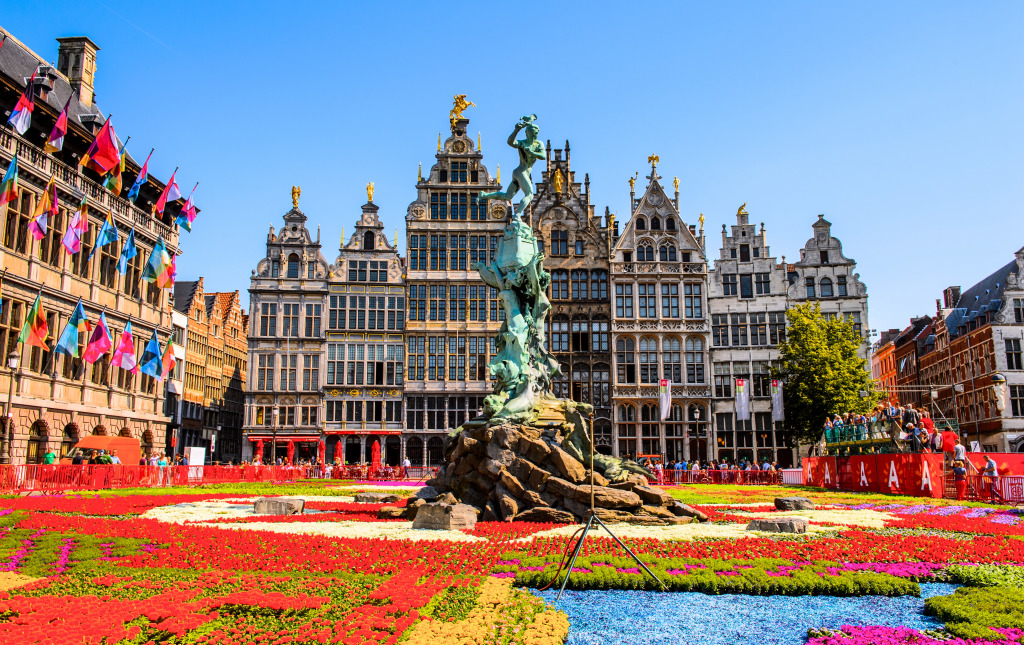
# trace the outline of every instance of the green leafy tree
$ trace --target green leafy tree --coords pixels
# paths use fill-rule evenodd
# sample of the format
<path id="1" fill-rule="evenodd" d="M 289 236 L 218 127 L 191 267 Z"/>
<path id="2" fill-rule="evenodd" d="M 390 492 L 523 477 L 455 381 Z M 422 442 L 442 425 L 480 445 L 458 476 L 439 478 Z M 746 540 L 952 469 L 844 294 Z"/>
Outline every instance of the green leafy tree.
<path id="1" fill-rule="evenodd" d="M 818 303 L 810 303 L 792 307 L 787 310 L 788 324 L 785 341 L 780 346 L 780 359 L 775 373 L 784 383 L 785 425 L 800 442 L 813 443 L 820 439 L 824 420 L 838 413 L 868 413 L 883 395 L 876 391 L 864 360 L 857 355 L 862 339 L 853 329 L 852 323 L 837 318 L 829 319 L 823 316 Z M 868 397 L 861 397 L 860 392 L 867 392 Z"/>

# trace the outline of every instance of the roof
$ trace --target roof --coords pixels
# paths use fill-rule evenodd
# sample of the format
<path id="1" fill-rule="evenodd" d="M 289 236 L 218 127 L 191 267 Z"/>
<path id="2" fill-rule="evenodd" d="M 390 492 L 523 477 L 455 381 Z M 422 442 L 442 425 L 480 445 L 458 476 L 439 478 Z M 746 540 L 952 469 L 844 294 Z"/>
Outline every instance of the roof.
<path id="1" fill-rule="evenodd" d="M 979 318 L 986 319 L 986 314 L 996 312 L 1002 307 L 1004 291 L 1008 275 L 1018 273 L 1017 259 L 1013 259 L 982 280 L 961 293 L 955 307 L 946 318 L 946 325 L 952 337 L 958 336 L 958 327 L 966 325 Z"/>
<path id="2" fill-rule="evenodd" d="M 174 284 L 174 308 L 180 312 L 187 314 L 189 313 L 193 299 L 199 283 L 198 281 L 176 281 Z"/>

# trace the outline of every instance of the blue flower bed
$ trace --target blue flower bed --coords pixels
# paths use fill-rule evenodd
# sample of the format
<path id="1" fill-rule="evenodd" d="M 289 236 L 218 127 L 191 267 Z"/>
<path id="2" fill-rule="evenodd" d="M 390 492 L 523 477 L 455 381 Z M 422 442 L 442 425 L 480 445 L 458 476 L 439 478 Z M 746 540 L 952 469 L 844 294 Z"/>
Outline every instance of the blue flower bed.
<path id="1" fill-rule="evenodd" d="M 674 593 L 616 590 L 590 591 L 566 591 L 556 607 L 570 616 L 569 645 L 602 645 L 615 642 L 624 645 L 650 645 L 668 643 L 675 645 L 800 645 L 806 642 L 808 628 L 824 628 L 837 629 L 843 625 L 904 626 L 919 630 L 933 629 L 943 625 L 923 613 L 925 598 L 953 593 L 958 584 L 921 584 L 922 597 L 862 596 L 858 597 L 709 595 L 694 593 Z M 557 590 L 533 591 L 536 595 L 553 604 Z"/>

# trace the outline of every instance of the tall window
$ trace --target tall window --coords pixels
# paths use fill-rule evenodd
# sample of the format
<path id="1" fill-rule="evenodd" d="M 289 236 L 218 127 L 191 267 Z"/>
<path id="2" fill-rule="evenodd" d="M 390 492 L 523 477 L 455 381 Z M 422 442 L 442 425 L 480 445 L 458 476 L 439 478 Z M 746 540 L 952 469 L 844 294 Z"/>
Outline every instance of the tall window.
<path id="1" fill-rule="evenodd" d="M 347 296 L 332 295 L 329 299 L 329 324 L 328 328 L 334 330 L 341 329 L 345 329 Z"/>
<path id="2" fill-rule="evenodd" d="M 687 283 L 684 285 L 685 307 L 685 316 L 688 318 L 703 318 L 702 303 L 702 285 L 694 283 Z"/>
<path id="3" fill-rule="evenodd" d="M 553 319 L 551 326 L 550 343 L 552 352 L 569 352 L 569 320 L 567 316 L 561 315 L 556 315 Z"/>
<path id="4" fill-rule="evenodd" d="M 1009 390 L 1012 413 L 1013 417 L 1019 417 L 1024 416 L 1024 386 L 1018 385 L 1010 385 Z"/>
<path id="5" fill-rule="evenodd" d="M 95 230 L 95 226 L 91 226 L 81 237 L 80 251 L 71 257 L 72 265 L 72 272 L 76 275 L 87 280 L 91 279 L 92 261 L 91 257 L 92 253 Z"/>
<path id="6" fill-rule="evenodd" d="M 575 316 L 571 325 L 572 352 L 587 352 L 591 351 L 590 336 L 590 324 L 585 316 Z"/>
<path id="7" fill-rule="evenodd" d="M 821 279 L 820 287 L 821 297 L 825 298 L 833 296 L 833 285 L 831 279 L 827 277 Z"/>
<path id="8" fill-rule="evenodd" d="M 732 396 L 732 381 L 731 376 L 730 363 L 726 362 L 716 362 L 713 367 L 714 369 L 714 396 L 718 398 L 727 398 Z"/>
<path id="9" fill-rule="evenodd" d="M 640 384 L 646 384 L 657 383 L 659 379 L 658 372 L 658 344 L 656 338 L 647 337 L 640 339 L 639 353 L 640 375 Z"/>
<path id="10" fill-rule="evenodd" d="M 413 284 L 409 286 L 408 290 L 409 296 L 409 319 L 413 321 L 422 321 L 426 320 L 427 304 L 427 286 L 422 284 L 418 285 Z"/>
<path id="11" fill-rule="evenodd" d="M 607 300 L 608 296 L 608 272 L 604 270 L 595 270 L 590 273 L 591 279 L 591 285 L 590 289 L 592 298 L 603 300 Z"/>
<path id="12" fill-rule="evenodd" d="M 469 290 L 469 320 L 474 321 L 485 321 L 487 318 L 487 307 L 486 300 L 488 287 L 483 285 L 470 285 Z"/>
<path id="13" fill-rule="evenodd" d="M 739 276 L 740 296 L 742 298 L 753 298 L 753 281 L 752 283 L 753 276 L 750 274 L 742 274 Z"/>
<path id="14" fill-rule="evenodd" d="M 729 345 L 728 314 L 712 314 L 712 328 L 713 346 L 718 347 L 724 347 Z"/>
<path id="15" fill-rule="evenodd" d="M 552 389 L 555 396 L 564 399 L 571 399 L 571 393 L 569 384 L 570 374 L 569 364 L 564 362 L 560 364 L 559 374 L 554 377 L 552 384 Z"/>
<path id="16" fill-rule="evenodd" d="M 469 337 L 468 378 L 471 380 L 483 381 L 488 379 L 487 368 L 487 339 L 483 337 Z"/>
<path id="17" fill-rule="evenodd" d="M 282 356 L 282 366 L 280 380 L 280 390 L 296 391 L 296 383 L 298 360 L 298 356 L 294 354 Z"/>
<path id="18" fill-rule="evenodd" d="M 49 222 L 46 234 L 39 244 L 39 257 L 41 261 L 55 267 L 59 266 L 60 261 L 63 251 L 61 243 L 61 238 L 64 230 L 63 221 L 65 212 L 61 211 Z"/>
<path id="19" fill-rule="evenodd" d="M 843 297 L 847 295 L 847 276 L 837 276 L 837 296 Z"/>
<path id="20" fill-rule="evenodd" d="M 565 270 L 556 270 L 552 272 L 552 300 L 569 299 L 569 272 Z"/>
<path id="21" fill-rule="evenodd" d="M 327 344 L 326 385 L 344 385 L 344 365 L 343 361 L 344 357 L 344 345 L 336 343 Z"/>
<path id="22" fill-rule="evenodd" d="M 429 302 L 430 308 L 429 320 L 434 321 L 444 321 L 446 318 L 446 285 L 430 285 L 430 298 Z"/>
<path id="23" fill-rule="evenodd" d="M 663 317 L 670 318 L 679 318 L 679 285 L 675 283 L 661 285 L 662 313 Z"/>
<path id="24" fill-rule="evenodd" d="M 655 284 L 644 284 L 642 283 L 638 285 L 639 315 L 640 318 L 657 318 L 657 312 L 656 301 L 657 297 Z"/>
<path id="25" fill-rule="evenodd" d="M 289 254 L 287 266 L 287 278 L 300 278 L 300 260 L 298 254 Z"/>
<path id="26" fill-rule="evenodd" d="M 1007 370 L 1018 370 L 1022 369 L 1022 352 L 1020 339 L 1004 339 L 1006 354 Z"/>
<path id="27" fill-rule="evenodd" d="M 257 390 L 274 390 L 274 378 L 275 356 L 262 354 L 258 356 L 257 381 Z"/>
<path id="28" fill-rule="evenodd" d="M 132 298 L 138 298 L 140 295 L 140 289 L 142 265 L 146 255 L 140 247 L 135 257 L 128 261 L 122 289 L 123 293 Z"/>
<path id="29" fill-rule="evenodd" d="M 574 270 L 571 272 L 572 286 L 572 300 L 585 300 L 590 298 L 589 293 L 589 275 L 587 270 Z"/>
<path id="30" fill-rule="evenodd" d="M 261 303 L 260 324 L 260 335 L 274 337 L 277 335 L 277 307 L 276 303 Z"/>
<path id="31" fill-rule="evenodd" d="M 655 261 L 655 255 L 653 246 L 650 244 L 645 242 L 637 247 L 637 262 L 651 262 Z"/>
<path id="32" fill-rule="evenodd" d="M 809 277 L 805 279 L 806 295 L 807 298 L 815 298 L 815 292 L 816 288 L 814 278 Z"/>
<path id="33" fill-rule="evenodd" d="M 633 285 L 629 284 L 615 284 L 616 300 L 616 314 L 618 318 L 632 318 L 634 314 Z"/>
<path id="34" fill-rule="evenodd" d="M 303 355 L 303 372 L 302 379 L 304 391 L 314 391 L 319 389 L 319 355 Z"/>
<path id="35" fill-rule="evenodd" d="M 746 314 L 731 314 L 731 337 L 733 346 L 746 346 L 748 343 L 747 337 Z"/>
<path id="36" fill-rule="evenodd" d="M 321 314 L 321 305 L 306 304 L 305 331 L 305 336 L 311 338 L 316 338 L 320 336 Z"/>
<path id="37" fill-rule="evenodd" d="M 457 270 L 463 271 L 467 269 L 467 239 L 466 235 L 452 235 L 450 241 L 450 269 Z"/>
<path id="38" fill-rule="evenodd" d="M 661 221 L 659 217 L 655 216 L 651 218 L 651 223 L 650 227 L 652 231 L 661 231 Z"/>
<path id="39" fill-rule="evenodd" d="M 577 363 L 573 365 L 571 386 L 572 392 L 571 399 L 577 402 L 586 403 L 590 403 L 590 373 L 589 366 L 585 363 Z"/>
<path id="40" fill-rule="evenodd" d="M 676 246 L 669 244 L 660 246 L 659 251 L 659 257 L 660 261 L 664 262 L 668 261 L 672 262 L 677 261 L 677 255 Z"/>
<path id="41" fill-rule="evenodd" d="M 593 405 L 598 406 L 606 406 L 610 405 L 610 370 L 607 364 L 600 363 L 595 366 L 592 374 L 593 380 Z"/>
<path id="42" fill-rule="evenodd" d="M 1015 322 L 1019 323 L 1024 322 L 1024 299 L 1013 299 L 1014 318 Z"/>
<path id="43" fill-rule="evenodd" d="M 22 253 L 27 253 L 28 226 L 33 202 L 33 193 L 21 189 L 18 196 L 17 205 L 9 203 L 7 209 L 7 219 L 4 234 L 4 247 Z"/>
<path id="44" fill-rule="evenodd" d="M 767 335 L 766 313 L 749 313 L 750 321 L 749 331 L 750 329 L 750 344 L 756 346 L 762 346 L 767 345 L 768 333 Z"/>
<path id="45" fill-rule="evenodd" d="M 415 381 L 420 381 L 424 380 L 425 370 L 425 337 L 407 337 L 406 350 L 408 369 L 408 380 Z"/>
<path id="46" fill-rule="evenodd" d="M 568 231 L 564 230 L 553 230 L 551 233 L 551 254 L 554 256 L 568 256 Z"/>
<path id="47" fill-rule="evenodd" d="M 784 312 L 770 312 L 768 315 L 769 335 L 770 345 L 776 345 L 785 341 L 786 318 Z"/>
<path id="48" fill-rule="evenodd" d="M 427 338 L 427 379 L 434 381 L 443 381 L 445 376 L 445 336 L 436 337 L 432 336 Z"/>
<path id="49" fill-rule="evenodd" d="M 388 330 L 395 330 L 400 331 L 404 330 L 405 308 L 405 298 L 389 296 L 387 301 L 388 311 Z"/>
<path id="50" fill-rule="evenodd" d="M 283 326 L 282 330 L 285 337 L 297 337 L 299 334 L 299 313 L 300 305 L 296 303 L 294 304 L 286 304 L 283 305 L 283 314 L 282 318 Z"/>
<path id="51" fill-rule="evenodd" d="M 101 247 L 100 251 L 99 270 L 99 274 L 98 278 L 100 285 L 110 289 L 116 289 L 117 275 L 116 266 L 119 256 L 117 244 L 112 242 Z"/>
<path id="52" fill-rule="evenodd" d="M 602 315 L 598 315 L 592 323 L 592 351 L 597 352 L 606 353 L 610 351 L 609 334 L 610 327 L 607 318 Z"/>
<path id="53" fill-rule="evenodd" d="M 756 294 L 763 295 L 770 294 L 770 273 L 756 273 L 755 278 Z"/>
<path id="54" fill-rule="evenodd" d="M 736 274 L 723 274 L 723 294 L 727 296 L 733 296 L 737 295 L 737 289 L 738 283 Z"/>
<path id="55" fill-rule="evenodd" d="M 631 338 L 627 337 L 617 339 L 616 344 L 617 379 L 619 383 L 626 384 L 636 384 L 635 341 Z"/>
<path id="56" fill-rule="evenodd" d="M 438 220 L 438 219 L 443 220 L 447 219 L 447 194 L 441 194 L 435 193 L 431 195 L 431 219 Z M 442 171 L 440 172 L 444 173 L 447 171 Z"/>
<path id="57" fill-rule="evenodd" d="M 657 407 L 654 404 L 646 403 L 641 406 L 641 449 L 644 454 L 655 454 L 660 453 L 660 418 Z"/>
<path id="58" fill-rule="evenodd" d="M 466 359 L 466 343 L 467 339 L 465 336 L 447 337 L 448 355 L 448 366 L 449 372 L 448 379 L 452 381 L 465 381 Z"/>
<path id="59" fill-rule="evenodd" d="M 410 270 L 427 270 L 427 236 L 423 235 L 411 235 L 409 239 L 408 251 L 410 264 Z"/>
<path id="60" fill-rule="evenodd" d="M 696 337 L 686 338 L 686 357 L 687 383 L 705 383 L 704 364 L 704 348 L 702 339 Z"/>
<path id="61" fill-rule="evenodd" d="M 664 378 L 669 380 L 674 383 L 682 383 L 682 346 L 679 338 L 666 338 L 663 342 L 663 350 L 662 357 Z"/>

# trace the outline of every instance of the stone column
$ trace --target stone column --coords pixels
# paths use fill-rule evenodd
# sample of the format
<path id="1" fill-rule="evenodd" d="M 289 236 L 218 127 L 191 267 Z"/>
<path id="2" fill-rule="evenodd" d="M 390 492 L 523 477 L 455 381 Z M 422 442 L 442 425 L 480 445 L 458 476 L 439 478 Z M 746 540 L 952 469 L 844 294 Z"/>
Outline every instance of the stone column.
<path id="1" fill-rule="evenodd" d="M 360 453 L 359 464 L 365 463 L 365 459 L 366 435 L 359 435 L 360 443 Z"/>

